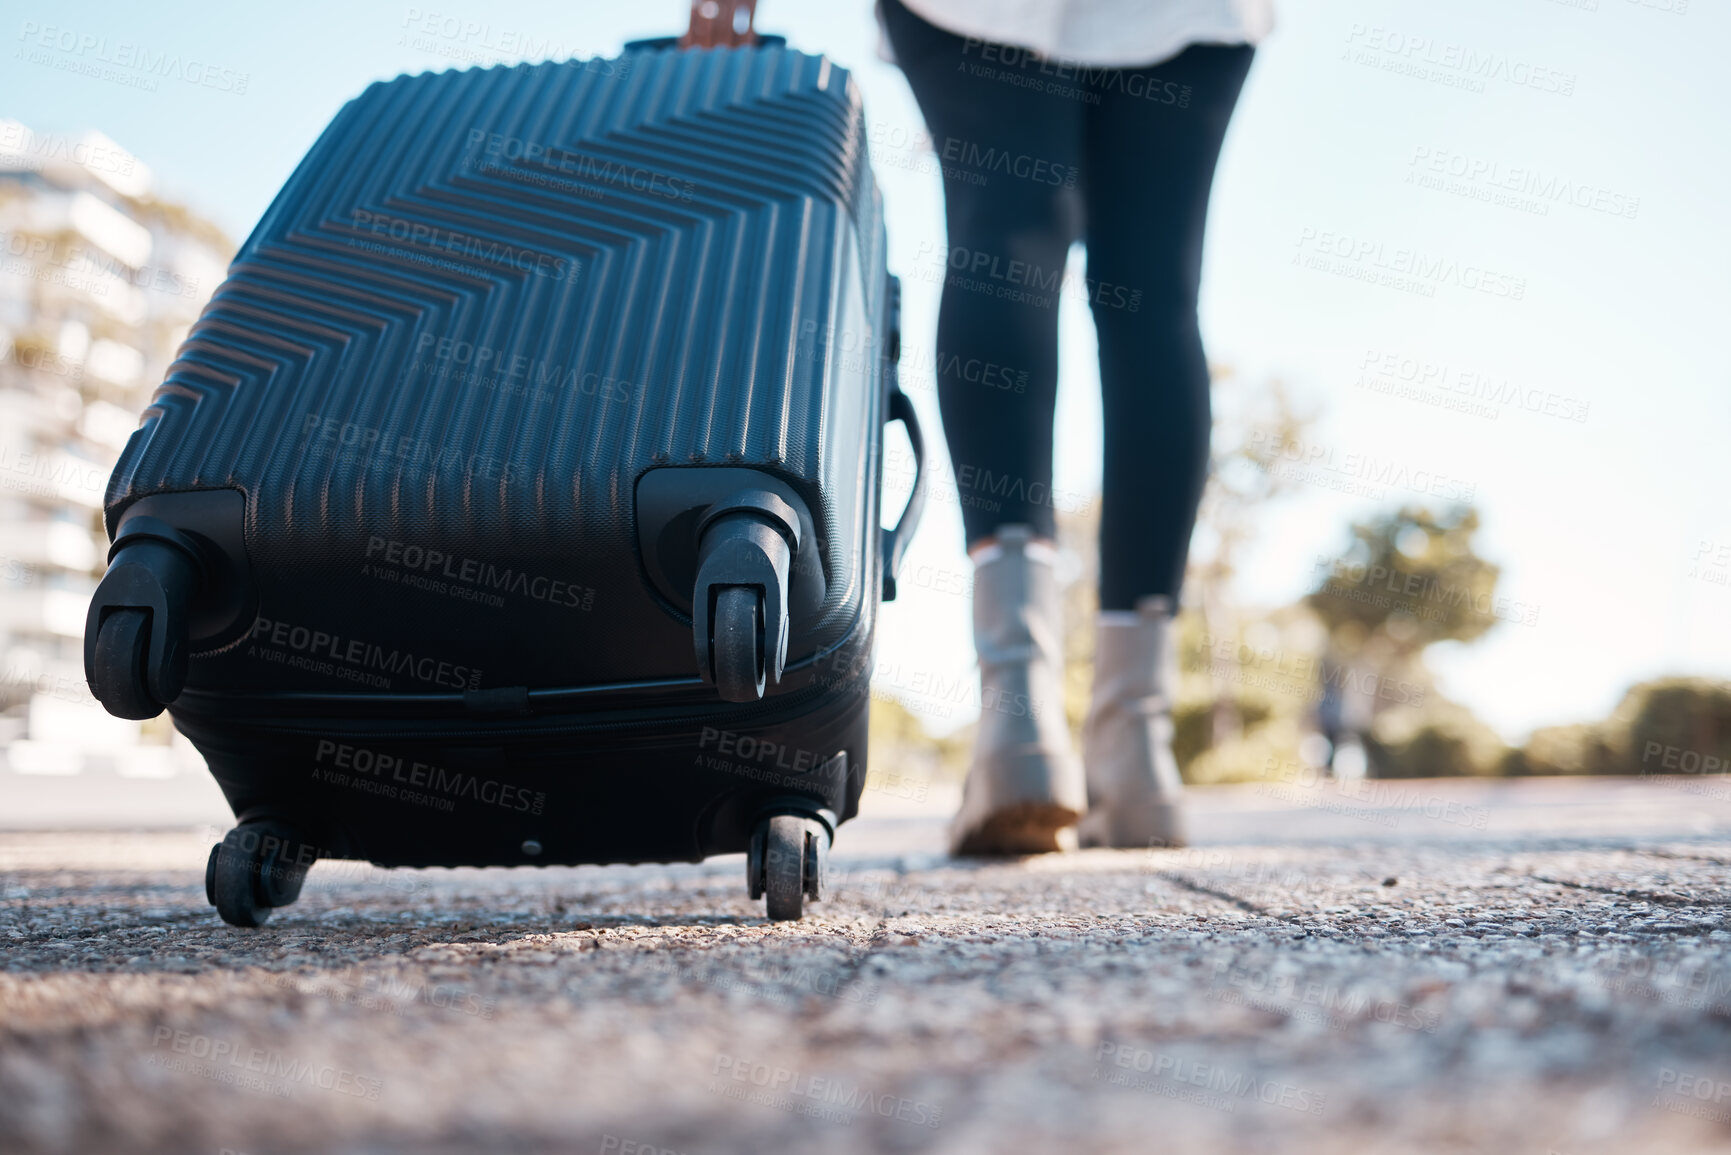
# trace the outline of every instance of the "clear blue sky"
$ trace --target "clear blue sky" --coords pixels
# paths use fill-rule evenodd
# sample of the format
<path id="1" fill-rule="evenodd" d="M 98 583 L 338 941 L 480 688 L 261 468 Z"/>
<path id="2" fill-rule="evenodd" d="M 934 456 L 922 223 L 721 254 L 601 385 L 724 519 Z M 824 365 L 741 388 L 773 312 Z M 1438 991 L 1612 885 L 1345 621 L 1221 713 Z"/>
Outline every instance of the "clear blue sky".
<path id="1" fill-rule="evenodd" d="M 1485 518 L 1484 551 L 1504 565 L 1503 591 L 1542 608 L 1535 626 L 1501 626 L 1477 645 L 1434 651 L 1442 687 L 1514 739 L 1535 725 L 1602 717 L 1630 681 L 1664 672 L 1731 674 L 1731 587 L 1687 576 L 1701 545 L 1731 547 L 1727 473 L 1731 388 L 1725 337 L 1731 306 L 1731 68 L 1731 6 L 1722 1 L 1598 0 L 1593 10 L 1551 0 L 1309 0 L 1279 5 L 1279 28 L 1259 53 L 1217 176 L 1203 300 L 1211 357 L 1253 377 L 1278 374 L 1323 412 L 1314 441 L 1339 459 L 1357 453 L 1472 485 Z M 375 79 L 462 63 L 441 53 L 475 52 L 485 62 L 520 59 L 522 44 L 608 55 L 625 40 L 682 27 L 682 1 L 240 5 L 57 3 L 7 4 L 0 112 L 44 132 L 104 131 L 152 166 L 163 189 L 244 236 L 308 146 L 344 101 Z M 856 70 L 881 140 L 919 131 L 918 113 L 897 71 L 877 60 L 869 3 L 762 1 L 759 25 Z M 1305 590 L 1315 554 L 1339 548 L 1347 519 L 1379 504 L 1303 486 L 1275 510 L 1241 583 L 1244 599 L 1278 605 Z M 1484 379 L 1586 414 L 1583 423 L 1497 403 L 1485 414 L 1454 412 L 1353 384 L 1373 350 L 1445 366 L 1457 388 Z M 963 678 L 971 661 L 964 602 L 917 587 L 886 613 L 881 643 L 884 661 Z M 1097 485 L 1099 413 L 1086 312 L 1066 303 L 1058 487 L 1086 493 Z M 937 179 L 892 151 L 878 167 L 890 210 L 892 264 L 905 268 L 942 235 Z M 51 66 L 123 51 L 178 54 L 218 68 L 216 89 L 165 77 L 153 92 Z M 1446 280 L 1427 297 L 1354 279 L 1407 251 L 1462 269 L 1490 269 L 1522 289 L 1518 302 Z M 935 506 L 913 563 L 964 570 L 955 508 Z M 1501 62 L 1479 92 L 1400 70 L 1417 62 L 1459 80 L 1449 62 L 1465 55 Z M 909 342 L 930 341 L 936 288 L 909 283 Z M 40 48 L 27 30 L 50 26 L 105 45 L 79 54 Z M 1490 202 L 1493 180 L 1524 187 L 1549 210 Z M 1330 270 L 1305 266 L 1327 243 L 1345 253 Z M 469 37 L 425 32 L 429 13 L 444 27 L 475 26 Z M 1568 182 L 1564 199 L 1543 199 L 1544 182 Z"/>

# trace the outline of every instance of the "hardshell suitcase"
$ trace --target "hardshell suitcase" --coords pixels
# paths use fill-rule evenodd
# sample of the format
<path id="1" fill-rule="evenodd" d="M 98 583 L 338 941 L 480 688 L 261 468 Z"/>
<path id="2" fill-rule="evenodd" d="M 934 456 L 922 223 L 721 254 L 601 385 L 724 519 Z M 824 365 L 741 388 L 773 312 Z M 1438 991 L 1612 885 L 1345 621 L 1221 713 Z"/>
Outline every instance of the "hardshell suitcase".
<path id="1" fill-rule="evenodd" d="M 895 530 L 880 530 L 882 427 L 902 419 L 919 454 L 913 410 L 896 386 L 897 302 L 857 88 L 843 69 L 768 39 L 752 47 L 677 52 L 658 42 L 612 59 L 455 71 L 376 83 L 342 109 L 274 201 L 190 334 L 120 459 L 105 497 L 111 563 L 90 608 L 85 646 L 90 687 L 111 713 L 142 719 L 164 709 L 206 758 L 240 823 L 211 853 L 206 890 L 226 921 L 255 926 L 297 894 L 307 866 L 319 856 L 416 866 L 686 861 L 747 850 L 749 891 L 785 919 L 821 893 L 823 859 L 836 826 L 855 814 L 864 776 L 873 621 L 920 510 L 920 480 Z"/>

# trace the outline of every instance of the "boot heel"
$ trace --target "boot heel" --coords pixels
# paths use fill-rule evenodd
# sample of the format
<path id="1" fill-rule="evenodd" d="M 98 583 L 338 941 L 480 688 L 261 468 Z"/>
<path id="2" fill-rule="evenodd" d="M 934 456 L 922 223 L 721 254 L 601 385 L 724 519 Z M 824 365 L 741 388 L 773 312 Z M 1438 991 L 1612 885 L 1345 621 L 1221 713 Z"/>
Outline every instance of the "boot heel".
<path id="1" fill-rule="evenodd" d="M 952 853 L 960 856 L 989 856 L 1035 854 L 1072 850 L 1077 847 L 1075 825 L 1080 815 L 1076 809 L 1055 802 L 1022 802 L 996 810 L 957 844 Z"/>
<path id="2" fill-rule="evenodd" d="M 1074 848 L 1072 827 L 1086 807 L 1086 794 L 1064 719 L 1062 684 L 1062 613 L 1051 547 L 1035 540 L 1028 526 L 1000 526 L 994 546 L 976 557 L 974 596 L 974 634 L 980 661 L 982 710 L 961 807 L 950 829 L 952 853 L 977 855 L 1046 853 Z"/>

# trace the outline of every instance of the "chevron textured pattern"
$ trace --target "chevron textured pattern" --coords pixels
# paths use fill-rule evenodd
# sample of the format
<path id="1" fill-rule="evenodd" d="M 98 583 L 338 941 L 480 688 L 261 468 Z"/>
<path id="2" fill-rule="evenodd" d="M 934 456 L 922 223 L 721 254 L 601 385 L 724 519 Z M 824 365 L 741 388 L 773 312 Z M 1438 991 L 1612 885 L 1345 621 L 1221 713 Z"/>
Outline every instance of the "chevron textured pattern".
<path id="1" fill-rule="evenodd" d="M 341 111 L 267 211 L 181 350 L 111 479 L 109 524 L 137 497 L 230 486 L 248 494 L 247 542 L 268 602 L 278 574 L 313 581 L 324 563 L 347 564 L 361 535 L 453 544 L 503 560 L 633 557 L 632 488 L 643 471 L 659 466 L 752 465 L 773 469 L 806 492 L 830 539 L 850 546 L 869 507 L 860 431 L 879 416 L 876 372 L 846 365 L 821 336 L 843 328 L 869 346 L 882 319 L 883 230 L 856 85 L 830 61 L 777 47 L 699 52 L 641 51 L 610 61 L 575 61 L 426 74 L 375 84 Z M 832 602 L 861 596 L 851 548 L 834 549 Z"/>

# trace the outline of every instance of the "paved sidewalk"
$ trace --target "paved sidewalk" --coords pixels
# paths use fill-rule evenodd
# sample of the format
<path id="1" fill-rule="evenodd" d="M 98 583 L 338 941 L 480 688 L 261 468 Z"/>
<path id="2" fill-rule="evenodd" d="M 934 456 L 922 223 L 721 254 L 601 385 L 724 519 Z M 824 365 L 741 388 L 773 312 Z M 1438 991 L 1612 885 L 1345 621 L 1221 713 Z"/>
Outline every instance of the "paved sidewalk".
<path id="1" fill-rule="evenodd" d="M 770 926 L 744 897 L 739 858 L 694 867 L 382 872 L 354 864 L 320 863 L 299 902 L 258 932 L 225 928 L 204 905 L 201 872 L 211 833 L 17 832 L 0 838 L 0 1150 L 249 1152 L 827 1152 L 902 1151 L 1642 1153 L 1731 1149 L 1731 804 L 1728 784 L 1558 780 L 1515 783 L 1372 782 L 1354 796 L 1290 786 L 1195 791 L 1192 850 L 1080 853 L 997 865 L 942 858 L 942 797 L 914 804 L 868 795 L 877 812 L 843 829 L 834 897 L 802 924 Z"/>

